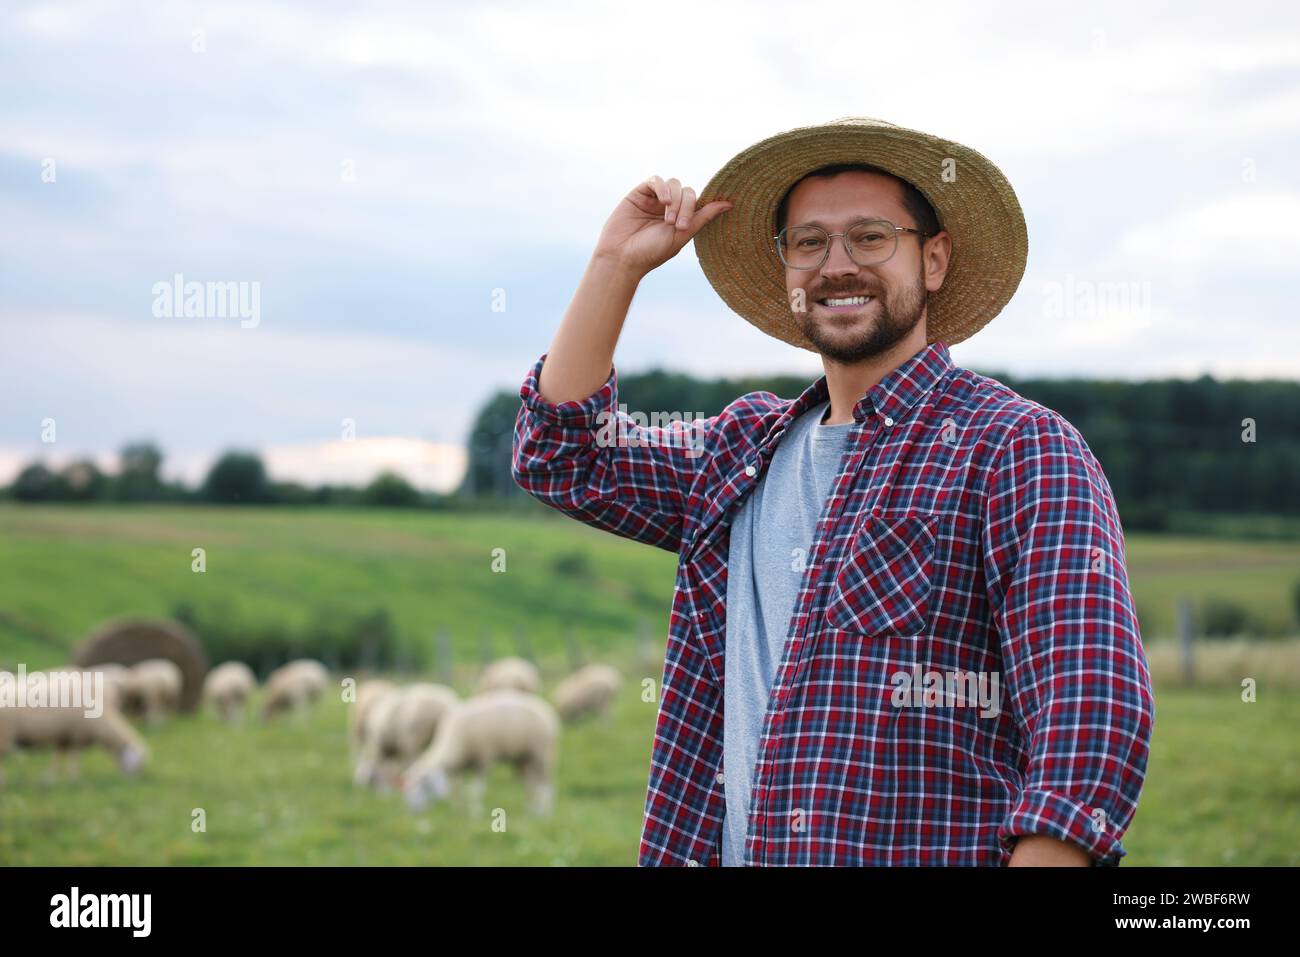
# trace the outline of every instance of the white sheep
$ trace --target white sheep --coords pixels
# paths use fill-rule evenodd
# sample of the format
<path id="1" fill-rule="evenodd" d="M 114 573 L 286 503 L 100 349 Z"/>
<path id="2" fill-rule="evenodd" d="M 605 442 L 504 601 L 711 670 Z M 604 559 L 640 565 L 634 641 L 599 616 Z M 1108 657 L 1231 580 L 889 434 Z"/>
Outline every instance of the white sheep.
<path id="1" fill-rule="evenodd" d="M 124 714 L 142 716 L 147 724 L 157 724 L 168 714 L 175 713 L 179 708 L 184 678 L 180 668 L 171 660 L 158 658 L 142 661 L 131 667 L 121 697 L 122 710 Z"/>
<path id="2" fill-rule="evenodd" d="M 75 680 L 86 683 L 87 689 L 93 686 L 96 674 L 103 674 L 102 692 L 103 696 L 103 708 L 122 711 L 123 697 L 130 678 L 130 669 L 120 664 L 113 663 L 82 666 L 69 664 L 55 669 L 49 669 L 43 673 L 52 676 L 61 673 L 70 677 L 66 680 Z M 75 673 L 84 677 L 77 679 L 70 678 Z M 28 679 L 36 673 L 28 672 Z"/>
<path id="3" fill-rule="evenodd" d="M 71 758 L 72 762 L 71 773 L 76 774 L 76 758 L 79 750 L 93 746 L 102 747 L 114 756 L 123 772 L 132 776 L 144 765 L 149 753 L 143 741 L 116 709 L 105 709 L 95 717 L 87 717 L 86 709 L 77 707 L 0 707 L 0 761 L 11 749 L 55 749 L 55 761 Z"/>
<path id="4" fill-rule="evenodd" d="M 623 676 L 614 668 L 606 664 L 593 663 L 579 669 L 559 684 L 555 690 L 553 698 L 557 711 L 565 721 L 573 721 L 587 716 L 598 715 L 607 719 L 613 701 L 623 682 Z"/>
<path id="5" fill-rule="evenodd" d="M 130 678 L 130 669 L 123 665 L 115 663 L 107 663 L 88 666 L 80 670 L 103 673 L 106 705 L 121 711 L 122 700 Z"/>
<path id="6" fill-rule="evenodd" d="M 460 703 L 445 717 L 429 749 L 414 762 L 401 779 L 409 808 L 420 812 L 432 799 L 446 798 L 450 791 L 450 775 L 470 771 L 470 811 L 480 813 L 487 775 L 497 761 L 514 764 L 528 788 L 531 811 L 542 815 L 551 811 L 561 725 L 554 708 L 540 697 L 510 689 L 499 689 L 476 695 Z"/>
<path id="7" fill-rule="evenodd" d="M 300 659 L 286 664 L 271 674 L 267 681 L 261 717 L 265 721 L 282 712 L 291 711 L 301 716 L 311 704 L 320 698 L 328 684 L 328 672 L 320 662 L 308 659 Z"/>
<path id="8" fill-rule="evenodd" d="M 536 666 L 527 660 L 517 657 L 506 657 L 493 662 L 486 667 L 478 682 L 477 691 L 482 692 L 499 689 L 512 689 L 537 695 L 541 689 L 540 674 Z"/>
<path id="9" fill-rule="evenodd" d="M 354 762 L 362 744 L 363 732 L 367 717 L 377 701 L 388 693 L 396 689 L 397 685 L 385 679 L 369 679 L 357 685 L 350 717 L 350 731 L 349 738 L 351 758 Z"/>
<path id="10" fill-rule="evenodd" d="M 456 691 L 441 685 L 422 683 L 391 690 L 380 697 L 366 715 L 362 728 L 361 745 L 353 779 L 358 786 L 375 785 L 388 790 L 399 777 L 430 745 L 440 724 L 459 701 Z"/>
<path id="11" fill-rule="evenodd" d="M 248 666 L 238 661 L 228 661 L 212 669 L 205 678 L 203 693 L 204 700 L 213 706 L 221 719 L 228 724 L 237 724 L 243 719 L 249 701 L 257 686 L 256 678 Z"/>

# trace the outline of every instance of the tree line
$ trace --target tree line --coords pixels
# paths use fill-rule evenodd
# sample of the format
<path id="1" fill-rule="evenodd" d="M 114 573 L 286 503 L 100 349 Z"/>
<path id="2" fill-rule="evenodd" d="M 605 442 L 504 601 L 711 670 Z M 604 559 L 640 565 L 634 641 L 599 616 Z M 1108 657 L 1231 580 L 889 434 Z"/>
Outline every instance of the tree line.
<path id="1" fill-rule="evenodd" d="M 1108 476 L 1126 528 L 1149 530 L 1177 529 L 1177 516 L 1194 515 L 1286 517 L 1300 529 L 1300 382 L 1280 380 L 1163 379 L 1134 382 L 1096 379 L 1021 378 L 987 372 L 1021 394 L 1061 413 L 1079 429 Z M 498 391 L 483 404 L 468 436 L 468 468 L 461 486 L 450 496 L 420 492 L 395 472 L 385 472 L 363 487 L 272 481 L 256 453 L 231 449 L 218 458 L 196 489 L 165 481 L 160 474 L 163 452 L 152 442 L 133 442 L 120 450 L 118 471 L 106 473 L 90 460 L 76 461 L 57 471 L 38 461 L 26 466 L 3 493 L 19 501 L 191 501 L 234 504 L 377 505 L 420 507 L 497 507 L 531 502 L 515 484 L 511 472 L 512 435 L 520 404 L 517 391 Z M 713 416 L 741 394 L 763 390 L 792 399 L 813 380 L 803 376 L 766 376 L 708 380 L 662 370 L 619 376 L 620 403 L 646 414 L 676 410 L 685 416 Z"/>
<path id="2" fill-rule="evenodd" d="M 1026 378 L 986 372 L 1017 392 L 1063 414 L 1079 430 L 1107 473 L 1126 527 L 1148 530 L 1164 530 L 1178 514 L 1204 512 L 1300 517 L 1300 382 L 1280 380 L 1220 380 L 1210 377 L 1138 381 Z M 740 395 L 761 389 L 792 399 L 813 381 L 796 375 L 707 380 L 661 370 L 619 376 L 619 401 L 634 412 L 679 410 L 683 415 L 714 415 Z M 469 441 L 469 464 L 462 494 L 506 499 L 522 495 L 510 477 L 510 439 L 520 402 L 517 392 L 498 392 L 483 406 L 473 425 Z"/>
<path id="3" fill-rule="evenodd" d="M 196 502 L 216 504 L 434 506 L 442 505 L 446 497 L 422 492 L 393 471 L 382 472 L 364 487 L 332 485 L 308 486 L 298 482 L 272 481 L 260 457 L 252 451 L 229 450 L 216 460 L 196 489 L 165 480 L 161 474 L 164 455 L 154 442 L 132 442 L 119 450 L 119 468 L 114 472 L 105 472 L 89 459 L 75 460 L 57 471 L 40 462 L 31 463 L 22 469 L 5 492 L 6 497 L 22 502 Z"/>

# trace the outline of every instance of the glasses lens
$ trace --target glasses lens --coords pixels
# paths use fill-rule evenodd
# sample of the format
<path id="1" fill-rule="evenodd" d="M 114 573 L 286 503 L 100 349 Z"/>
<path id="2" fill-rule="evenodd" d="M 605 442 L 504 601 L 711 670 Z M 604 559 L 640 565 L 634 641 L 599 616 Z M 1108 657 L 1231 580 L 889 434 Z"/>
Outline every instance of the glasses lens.
<path id="1" fill-rule="evenodd" d="M 858 265 L 868 265 L 877 264 L 891 258 L 897 244 L 897 232 L 890 223 L 883 221 L 870 221 L 857 224 L 849 231 L 846 237 L 851 256 Z"/>
<path id="2" fill-rule="evenodd" d="M 783 233 L 784 238 L 781 244 L 785 264 L 793 268 L 812 268 L 820 264 L 824 256 L 828 241 L 827 233 L 817 227 L 805 226 L 787 228 Z"/>

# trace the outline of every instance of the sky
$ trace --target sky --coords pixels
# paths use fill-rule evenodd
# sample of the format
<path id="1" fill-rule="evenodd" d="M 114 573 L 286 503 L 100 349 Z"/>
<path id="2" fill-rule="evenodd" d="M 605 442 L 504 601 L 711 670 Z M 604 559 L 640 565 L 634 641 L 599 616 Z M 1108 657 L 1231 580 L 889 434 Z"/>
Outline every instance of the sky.
<path id="1" fill-rule="evenodd" d="M 1300 8 L 1288 3 L 1102 3 L 1061 11 L 1040 3 L 566 3 L 86 2 L 6 3 L 0 23 L 0 483 L 35 459 L 54 466 L 88 456 L 111 470 L 124 443 L 151 439 L 164 450 L 166 476 L 196 484 L 222 450 L 257 450 L 274 479 L 360 483 L 391 467 L 426 490 L 450 490 L 463 474 L 466 436 L 478 407 L 497 390 L 517 391 L 529 366 L 547 349 L 607 217 L 622 197 L 648 175 L 675 176 L 698 191 L 733 154 L 779 131 L 850 115 L 871 116 L 961 142 L 996 162 L 1014 186 L 1029 223 L 1029 265 L 1018 292 L 996 320 L 951 351 L 958 365 L 1015 375 L 1300 377 L 1300 229 Z M 822 372 L 819 357 L 765 336 L 730 311 L 710 288 L 691 247 L 641 282 L 614 361 L 620 373 L 665 366 L 706 376 Z M 186 315 L 173 290 L 191 281 L 217 296 L 206 316 Z"/>

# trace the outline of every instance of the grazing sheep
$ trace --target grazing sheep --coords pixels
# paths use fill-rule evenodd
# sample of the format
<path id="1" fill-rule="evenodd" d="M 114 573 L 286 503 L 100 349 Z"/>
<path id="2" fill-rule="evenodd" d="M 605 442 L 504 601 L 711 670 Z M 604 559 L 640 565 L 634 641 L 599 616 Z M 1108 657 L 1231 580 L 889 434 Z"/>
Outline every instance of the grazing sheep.
<path id="1" fill-rule="evenodd" d="M 479 680 L 477 691 L 482 692 L 499 689 L 512 689 L 532 694 L 538 694 L 541 689 L 541 680 L 537 667 L 527 660 L 517 657 L 507 657 L 496 661 L 487 666 Z"/>
<path id="2" fill-rule="evenodd" d="M 457 694 L 448 687 L 425 683 L 399 688 L 382 695 L 368 712 L 362 730 L 362 740 L 354 777 L 355 783 L 361 786 L 376 785 L 387 791 L 398 778 L 431 744 L 439 725 L 459 701 Z"/>
<path id="3" fill-rule="evenodd" d="M 131 667 L 121 695 L 121 709 L 124 714 L 143 717 L 147 724 L 158 724 L 166 715 L 175 713 L 180 705 L 183 682 L 182 672 L 175 663 L 167 659 L 148 659 Z"/>
<path id="4" fill-rule="evenodd" d="M 530 807 L 536 814 L 549 814 L 553 795 L 553 777 L 557 766 L 560 720 L 552 706 L 539 697 L 510 689 L 499 689 L 476 695 L 455 706 L 442 723 L 430 748 L 414 762 L 403 777 L 403 788 L 409 808 L 419 812 L 433 799 L 445 798 L 450 790 L 449 774 L 472 771 L 470 811 L 479 813 L 488 772 L 495 762 L 510 762 L 519 771 L 530 793 Z"/>
<path id="5" fill-rule="evenodd" d="M 364 727 L 368 715 L 378 701 L 388 693 L 396 689 L 397 685 L 385 679 L 370 679 L 359 684 L 356 689 L 355 701 L 351 711 L 349 736 L 351 757 L 354 762 L 362 744 Z"/>
<path id="6" fill-rule="evenodd" d="M 127 775 L 134 775 L 145 762 L 149 752 L 143 741 L 116 709 L 107 709 L 95 717 L 88 717 L 84 708 L 16 707 L 0 707 L 0 761 L 11 749 L 55 749 L 55 761 L 72 758 L 71 774 L 76 774 L 76 754 L 85 747 L 98 746 L 110 752 Z"/>
<path id="7" fill-rule="evenodd" d="M 123 665 L 114 663 L 88 666 L 79 670 L 94 672 L 101 672 L 104 676 L 104 684 L 106 701 L 105 705 L 121 711 L 121 705 L 130 676 L 130 669 Z"/>
<path id="8" fill-rule="evenodd" d="M 104 709 L 121 710 L 123 694 L 130 676 L 130 670 L 119 664 L 108 664 L 85 666 L 79 666 L 70 664 L 40 672 L 27 672 L 29 681 L 35 674 L 42 673 L 52 678 L 56 675 L 68 676 L 65 680 L 72 680 L 71 675 L 78 674 L 84 677 L 75 680 L 83 681 L 87 688 L 92 687 L 95 673 L 103 673 L 103 683 L 102 688 L 103 700 L 102 705 Z M 1 671 L 0 674 L 8 674 L 11 681 L 16 679 L 14 675 Z"/>
<path id="9" fill-rule="evenodd" d="M 286 664 L 271 674 L 267 681 L 264 701 L 261 715 L 263 722 L 283 712 L 291 711 L 301 716 L 312 703 L 319 699 L 328 684 L 328 672 L 320 662 L 307 659 L 301 659 Z"/>
<path id="10" fill-rule="evenodd" d="M 256 688 L 256 679 L 250 668 L 238 661 L 231 661 L 222 664 L 210 671 L 206 677 L 203 694 L 206 701 L 213 705 L 220 718 L 228 724 L 237 724 L 243 719 L 249 700 Z"/>
<path id="11" fill-rule="evenodd" d="M 557 711 L 565 721 L 572 721 L 588 716 L 597 715 L 608 719 L 610 707 L 623 681 L 622 675 L 613 667 L 602 664 L 590 664 L 580 669 L 560 683 L 554 693 L 553 698 Z"/>

